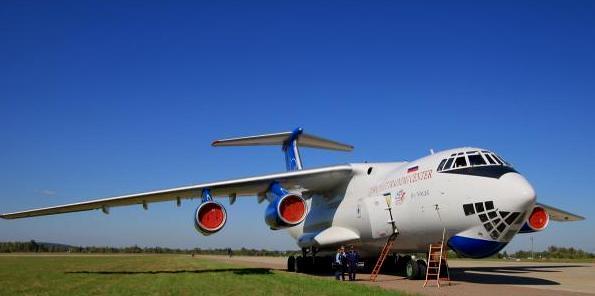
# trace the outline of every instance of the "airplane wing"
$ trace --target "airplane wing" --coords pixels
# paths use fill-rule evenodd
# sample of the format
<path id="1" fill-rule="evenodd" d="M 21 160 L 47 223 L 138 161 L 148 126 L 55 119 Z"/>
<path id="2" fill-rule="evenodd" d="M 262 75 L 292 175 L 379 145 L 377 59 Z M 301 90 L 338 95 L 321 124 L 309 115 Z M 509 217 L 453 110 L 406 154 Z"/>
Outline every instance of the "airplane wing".
<path id="1" fill-rule="evenodd" d="M 585 218 L 581 216 L 573 214 L 557 208 L 547 205 L 541 203 L 537 203 L 537 205 L 543 207 L 547 212 L 552 220 L 557 221 L 577 221 L 584 220 Z"/>
<path id="2" fill-rule="evenodd" d="M 238 196 L 251 196 L 265 194 L 272 181 L 278 181 L 287 189 L 297 188 L 306 192 L 326 192 L 331 190 L 336 186 L 349 180 L 352 174 L 352 168 L 348 165 L 334 166 L 288 172 L 229 180 L 148 192 L 107 198 L 37 209 L 4 214 L 0 214 L 0 218 L 11 219 L 84 211 L 100 209 L 107 213 L 109 208 L 132 205 L 141 205 L 146 208 L 148 203 L 168 201 L 175 201 L 179 203 L 181 199 L 189 199 L 201 196 L 202 189 L 209 188 L 213 197 L 222 197 L 229 196 L 232 201 Z"/>

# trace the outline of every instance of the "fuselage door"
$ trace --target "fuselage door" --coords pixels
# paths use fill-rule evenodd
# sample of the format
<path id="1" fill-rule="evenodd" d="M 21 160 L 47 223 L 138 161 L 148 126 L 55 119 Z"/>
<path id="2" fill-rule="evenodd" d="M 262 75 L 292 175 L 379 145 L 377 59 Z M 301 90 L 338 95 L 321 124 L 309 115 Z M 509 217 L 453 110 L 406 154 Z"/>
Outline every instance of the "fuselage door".
<path id="1" fill-rule="evenodd" d="M 394 222 L 392 215 L 392 210 L 391 206 L 392 202 L 392 197 L 390 193 L 387 193 L 383 195 L 371 197 L 365 200 L 366 207 L 370 223 L 372 238 L 374 239 L 386 237 L 397 231 Z"/>

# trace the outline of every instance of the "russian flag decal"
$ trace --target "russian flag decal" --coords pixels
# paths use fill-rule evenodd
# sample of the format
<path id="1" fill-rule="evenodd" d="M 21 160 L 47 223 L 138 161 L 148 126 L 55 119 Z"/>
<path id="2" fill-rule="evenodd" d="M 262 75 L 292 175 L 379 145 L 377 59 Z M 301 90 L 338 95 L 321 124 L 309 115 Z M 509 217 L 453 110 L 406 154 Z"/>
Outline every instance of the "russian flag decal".
<path id="1" fill-rule="evenodd" d="M 408 168 L 407 173 L 412 173 L 418 171 L 418 166 L 416 166 Z"/>

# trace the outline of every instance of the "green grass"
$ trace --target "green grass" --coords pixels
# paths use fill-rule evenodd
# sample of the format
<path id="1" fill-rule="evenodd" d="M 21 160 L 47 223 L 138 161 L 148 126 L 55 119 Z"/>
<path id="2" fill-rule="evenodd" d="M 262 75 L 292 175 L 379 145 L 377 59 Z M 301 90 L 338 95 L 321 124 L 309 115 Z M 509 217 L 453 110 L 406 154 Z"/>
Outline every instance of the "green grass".
<path id="1" fill-rule="evenodd" d="M 60 256 L 32 256 L 0 256 L 0 295 L 95 295 L 99 294 L 122 295 L 285 295 L 403 295 L 392 291 L 351 283 L 334 281 L 331 277 L 315 277 L 261 268 L 247 268 L 204 259 L 193 258 L 187 255 L 151 255 L 129 256 L 124 255 L 106 256 L 76 256 L 72 255 Z"/>

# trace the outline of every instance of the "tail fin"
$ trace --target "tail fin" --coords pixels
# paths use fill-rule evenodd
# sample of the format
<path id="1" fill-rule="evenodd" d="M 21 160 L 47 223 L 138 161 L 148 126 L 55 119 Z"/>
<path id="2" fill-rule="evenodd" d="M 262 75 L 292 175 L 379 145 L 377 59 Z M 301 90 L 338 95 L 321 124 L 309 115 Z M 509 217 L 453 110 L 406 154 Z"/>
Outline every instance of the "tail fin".
<path id="1" fill-rule="evenodd" d="M 271 145 L 280 145 L 285 155 L 287 171 L 302 170 L 302 164 L 299 152 L 298 146 L 326 149 L 340 151 L 351 151 L 353 146 L 341 143 L 304 133 L 302 128 L 296 128 L 295 131 L 270 134 L 242 137 L 217 140 L 212 143 L 212 146 L 248 146 Z"/>

